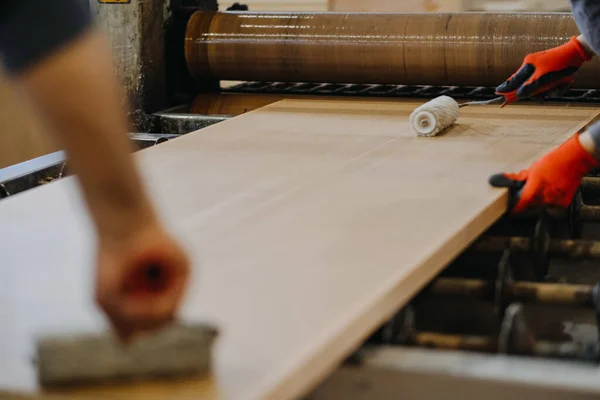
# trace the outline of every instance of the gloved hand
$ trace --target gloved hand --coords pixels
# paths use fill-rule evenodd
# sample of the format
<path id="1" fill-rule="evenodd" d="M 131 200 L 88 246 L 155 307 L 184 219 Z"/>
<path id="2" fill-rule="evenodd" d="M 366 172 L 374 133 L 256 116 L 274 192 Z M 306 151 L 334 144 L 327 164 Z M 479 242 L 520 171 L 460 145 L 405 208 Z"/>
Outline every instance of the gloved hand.
<path id="1" fill-rule="evenodd" d="M 571 203 L 583 177 L 591 170 L 600 164 L 588 151 L 583 148 L 579 140 L 579 135 L 575 135 L 559 147 L 551 151 L 534 163 L 529 169 L 516 173 L 507 173 L 494 175 L 488 180 L 493 187 L 504 187 L 510 190 L 510 205 L 513 213 L 520 213 L 542 207 L 557 208 L 567 208 Z"/>
<path id="2" fill-rule="evenodd" d="M 522 99 L 546 93 L 555 88 L 573 83 L 573 74 L 581 67 L 584 62 L 591 60 L 593 54 L 584 47 L 576 37 L 572 37 L 569 42 L 561 46 L 548 50 L 527 55 L 520 69 L 505 82 L 496 88 L 496 93 L 501 94 L 513 99 Z"/>

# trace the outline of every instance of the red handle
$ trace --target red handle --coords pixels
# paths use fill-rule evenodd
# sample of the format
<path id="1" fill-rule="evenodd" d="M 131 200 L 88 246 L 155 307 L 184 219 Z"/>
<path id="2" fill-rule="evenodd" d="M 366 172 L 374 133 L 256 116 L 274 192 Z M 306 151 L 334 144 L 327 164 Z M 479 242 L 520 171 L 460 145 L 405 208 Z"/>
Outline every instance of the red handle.
<path id="1" fill-rule="evenodd" d="M 501 107 L 502 108 L 514 102 L 518 101 L 517 91 L 515 89 L 515 91 L 507 93 L 497 93 L 504 96 L 505 100 Z"/>

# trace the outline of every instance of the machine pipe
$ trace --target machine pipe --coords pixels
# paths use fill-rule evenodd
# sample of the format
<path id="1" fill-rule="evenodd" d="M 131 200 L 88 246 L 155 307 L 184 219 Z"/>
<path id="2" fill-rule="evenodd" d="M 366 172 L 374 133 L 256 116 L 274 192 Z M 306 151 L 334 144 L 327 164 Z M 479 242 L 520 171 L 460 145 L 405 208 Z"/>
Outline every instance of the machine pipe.
<path id="1" fill-rule="evenodd" d="M 596 177 L 584 177 L 582 180 L 582 188 L 594 191 L 600 191 L 600 178 Z"/>
<path id="2" fill-rule="evenodd" d="M 498 347 L 498 338 L 490 336 L 466 336 L 427 332 L 417 332 L 410 339 L 408 344 L 420 347 L 441 350 L 457 350 L 488 353 L 493 353 L 497 351 Z M 531 348 L 525 350 L 513 351 L 512 345 L 509 349 L 509 353 L 515 353 L 539 357 L 580 360 L 588 360 L 593 361 L 597 356 L 597 346 L 594 344 L 581 343 L 538 341 L 533 341 Z"/>
<path id="3" fill-rule="evenodd" d="M 507 282 L 503 285 L 502 296 L 508 302 L 517 302 L 556 305 L 587 308 L 595 310 L 594 293 L 594 287 L 586 285 L 544 284 L 525 282 Z M 495 284 L 487 281 L 451 278 L 440 278 L 432 284 L 430 293 L 436 296 L 457 296 L 483 300 L 494 300 Z"/>
<path id="4" fill-rule="evenodd" d="M 185 54 L 189 70 L 196 79 L 203 80 L 211 79 L 250 81 L 356 83 L 374 83 L 417 85 L 481 86 L 494 87 L 500 84 L 518 69 L 525 55 L 563 44 L 579 32 L 571 14 L 565 13 L 461 13 L 448 14 L 434 13 L 410 14 L 332 13 L 265 13 L 196 11 L 189 21 L 185 41 Z M 578 72 L 574 86 L 592 89 L 600 88 L 597 72 L 600 68 L 600 59 L 588 63 Z"/>
<path id="5" fill-rule="evenodd" d="M 496 338 L 484 336 L 466 336 L 446 334 L 434 332 L 416 332 L 413 336 L 408 339 L 408 344 L 421 347 L 446 350 L 458 350 L 482 352 L 496 352 L 498 346 Z"/>
<path id="6" fill-rule="evenodd" d="M 600 241 L 582 240 L 567 240 L 551 239 L 548 244 L 548 255 L 556 257 L 560 257 L 572 259 L 600 259 Z M 532 251 L 532 239 L 524 237 L 498 237 L 491 236 L 482 238 L 472 247 L 476 251 L 480 251 L 484 252 L 489 251 L 502 251 L 508 248 L 516 252 L 528 252 Z"/>

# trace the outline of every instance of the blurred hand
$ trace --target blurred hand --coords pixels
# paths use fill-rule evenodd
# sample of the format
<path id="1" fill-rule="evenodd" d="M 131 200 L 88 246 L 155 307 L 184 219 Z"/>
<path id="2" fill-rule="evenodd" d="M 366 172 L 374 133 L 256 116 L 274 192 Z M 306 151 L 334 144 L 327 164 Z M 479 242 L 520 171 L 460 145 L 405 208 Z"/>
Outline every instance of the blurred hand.
<path id="1" fill-rule="evenodd" d="M 189 260 L 183 250 L 159 223 L 152 223 L 119 239 L 113 238 L 106 240 L 100 239 L 97 264 L 96 295 L 97 302 L 107 315 L 119 337 L 126 342 L 143 333 L 158 328 L 174 319 L 184 293 L 189 275 Z"/>

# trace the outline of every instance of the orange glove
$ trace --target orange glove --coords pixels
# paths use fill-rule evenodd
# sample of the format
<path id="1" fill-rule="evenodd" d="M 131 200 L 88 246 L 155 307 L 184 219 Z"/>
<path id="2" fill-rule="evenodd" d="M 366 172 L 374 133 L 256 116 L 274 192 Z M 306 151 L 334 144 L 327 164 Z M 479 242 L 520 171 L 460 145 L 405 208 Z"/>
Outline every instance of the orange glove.
<path id="1" fill-rule="evenodd" d="M 534 163 L 531 167 L 518 173 L 500 174 L 492 176 L 489 181 L 492 186 L 509 188 L 510 194 L 510 204 L 513 213 L 519 213 L 544 206 L 566 208 L 570 205 L 583 177 L 591 170 L 597 167 L 600 163 L 582 147 L 579 141 L 579 135 L 575 135 L 568 140 L 559 147 L 553 150 Z"/>
<path id="2" fill-rule="evenodd" d="M 496 88 L 496 93 L 513 98 L 522 99 L 546 93 L 552 89 L 571 84 L 573 80 L 573 74 L 581 67 L 584 62 L 591 60 L 592 55 L 579 41 L 575 36 L 569 42 L 561 46 L 548 50 L 527 55 L 520 69 L 505 82 Z"/>

